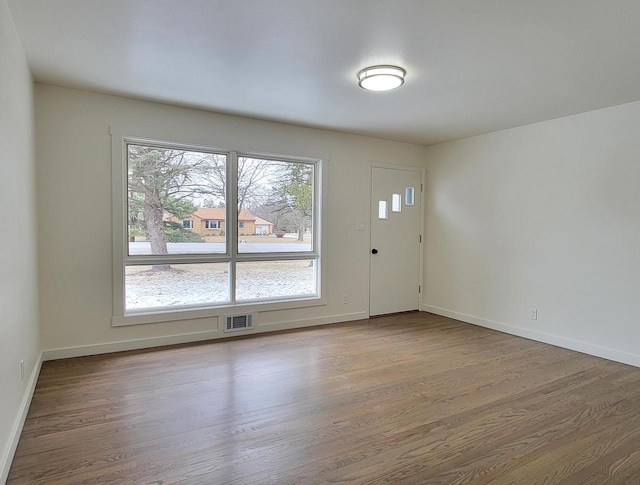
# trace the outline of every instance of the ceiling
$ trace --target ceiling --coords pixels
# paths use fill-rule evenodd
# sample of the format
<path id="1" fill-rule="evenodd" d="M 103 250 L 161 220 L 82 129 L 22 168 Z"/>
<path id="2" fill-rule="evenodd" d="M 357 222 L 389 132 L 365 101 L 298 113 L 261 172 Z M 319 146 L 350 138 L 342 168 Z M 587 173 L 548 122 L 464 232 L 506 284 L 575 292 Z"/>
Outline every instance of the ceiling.
<path id="1" fill-rule="evenodd" d="M 639 0 L 262 0 L 7 0 L 35 80 L 47 83 L 228 113 L 427 145 L 633 101 L 640 100 L 640 4 Z M 386 93 L 367 92 L 357 86 L 356 75 L 361 68 L 377 64 L 398 64 L 407 70 L 405 86 Z"/>

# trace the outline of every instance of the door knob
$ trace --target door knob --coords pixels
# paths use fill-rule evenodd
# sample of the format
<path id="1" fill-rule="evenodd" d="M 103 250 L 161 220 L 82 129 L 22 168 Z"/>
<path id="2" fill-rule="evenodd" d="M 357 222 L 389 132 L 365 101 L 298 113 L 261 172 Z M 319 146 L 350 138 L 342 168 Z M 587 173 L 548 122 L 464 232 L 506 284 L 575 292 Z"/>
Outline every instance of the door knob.
<path id="1" fill-rule="evenodd" d="M 371 253 L 375 255 L 376 254 L 378 253 L 378 250 L 374 248 L 374 249 L 371 250 Z"/>

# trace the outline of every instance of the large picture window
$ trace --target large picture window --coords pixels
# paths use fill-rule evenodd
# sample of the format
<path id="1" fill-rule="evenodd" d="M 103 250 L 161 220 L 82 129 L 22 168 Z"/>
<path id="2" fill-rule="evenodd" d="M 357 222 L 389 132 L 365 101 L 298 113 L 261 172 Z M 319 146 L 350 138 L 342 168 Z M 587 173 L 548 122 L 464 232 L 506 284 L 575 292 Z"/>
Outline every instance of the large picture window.
<path id="1" fill-rule="evenodd" d="M 113 207 L 121 207 L 122 221 L 116 221 L 114 234 L 122 234 L 122 256 L 114 269 L 115 317 L 208 309 L 240 305 L 320 299 L 320 255 L 317 225 L 320 201 L 320 161 L 198 148 L 123 138 L 121 176 L 122 200 Z"/>

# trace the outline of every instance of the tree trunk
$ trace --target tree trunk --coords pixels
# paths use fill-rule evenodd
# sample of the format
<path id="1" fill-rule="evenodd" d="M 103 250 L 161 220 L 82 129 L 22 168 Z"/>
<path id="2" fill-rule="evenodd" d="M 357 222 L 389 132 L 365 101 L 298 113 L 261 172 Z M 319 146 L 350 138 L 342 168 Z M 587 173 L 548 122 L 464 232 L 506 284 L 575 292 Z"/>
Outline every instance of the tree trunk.
<path id="1" fill-rule="evenodd" d="M 168 254 L 167 245 L 164 233 L 162 217 L 164 212 L 161 208 L 153 207 L 146 207 L 144 213 L 146 226 L 151 248 L 151 254 L 158 255 Z M 164 264 L 159 265 L 153 265 L 152 270 L 162 270 L 169 269 L 171 265 Z"/>
<path id="2" fill-rule="evenodd" d="M 298 229 L 298 241 L 304 242 L 304 233 L 305 227 L 304 214 L 300 212 L 299 216 Z"/>

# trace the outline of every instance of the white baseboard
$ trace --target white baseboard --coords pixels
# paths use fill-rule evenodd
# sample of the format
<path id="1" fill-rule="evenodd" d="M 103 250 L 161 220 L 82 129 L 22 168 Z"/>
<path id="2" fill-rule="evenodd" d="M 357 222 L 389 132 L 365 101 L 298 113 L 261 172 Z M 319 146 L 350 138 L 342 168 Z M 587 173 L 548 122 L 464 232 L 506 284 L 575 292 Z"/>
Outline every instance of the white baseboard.
<path id="1" fill-rule="evenodd" d="M 369 314 L 366 312 L 356 312 L 354 313 L 342 314 L 325 317 L 297 320 L 293 320 L 281 322 L 265 323 L 261 324 L 258 320 L 258 329 L 265 329 L 262 331 L 273 331 L 308 327 L 322 325 L 338 323 L 359 320 L 369 318 Z"/>
<path id="2" fill-rule="evenodd" d="M 178 344 L 195 342 L 237 336 L 239 333 L 226 333 L 216 330 L 149 338 L 72 347 L 44 350 L 42 356 L 43 361 L 100 354 Z M 258 319 L 257 328 L 251 332 L 242 333 L 243 335 L 298 328 L 342 322 L 368 318 L 368 314 L 364 312 L 358 312 L 325 317 L 261 324 Z"/>
<path id="3" fill-rule="evenodd" d="M 209 331 L 139 339 L 120 341 L 105 343 L 45 350 L 43 352 L 43 361 L 102 354 L 116 352 L 142 349 L 161 346 L 178 344 L 195 342 L 219 338 L 221 333 L 216 330 L 209 330 Z"/>
<path id="4" fill-rule="evenodd" d="M 633 354 L 604 347 L 589 343 L 549 334 L 486 319 L 438 307 L 422 304 L 422 310 L 428 312 L 499 331 L 575 351 L 638 367 L 640 367 L 640 355 Z"/>
<path id="5" fill-rule="evenodd" d="M 38 356 L 26 387 L 24 395 L 13 427 L 9 439 L 9 444 L 4 454 L 0 459 L 0 484 L 4 485 L 7 480 L 9 472 L 28 412 L 35 389 L 43 360 L 42 352 Z"/>

